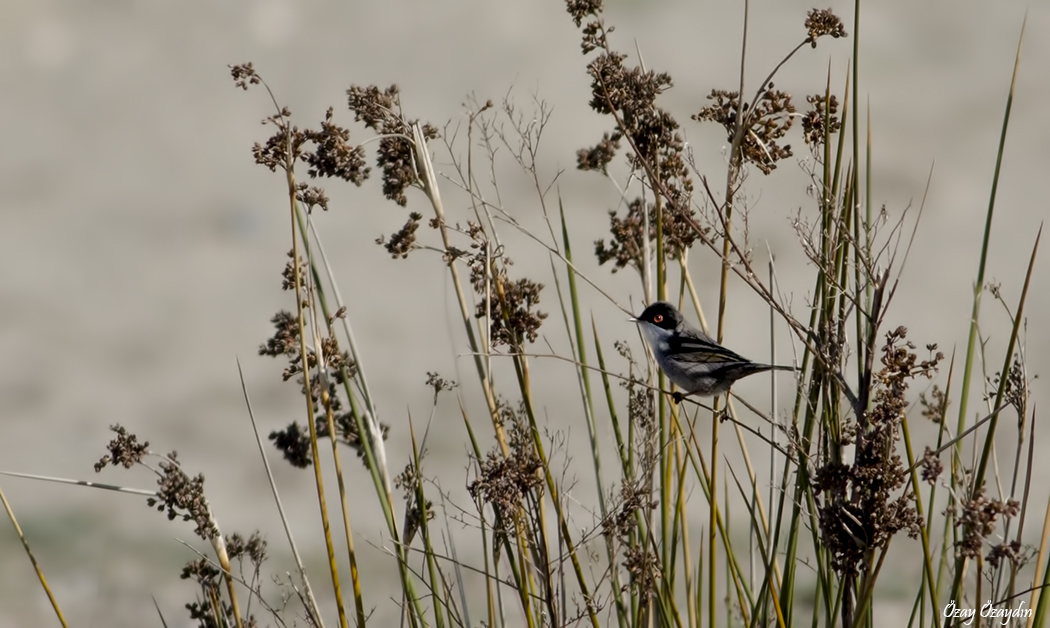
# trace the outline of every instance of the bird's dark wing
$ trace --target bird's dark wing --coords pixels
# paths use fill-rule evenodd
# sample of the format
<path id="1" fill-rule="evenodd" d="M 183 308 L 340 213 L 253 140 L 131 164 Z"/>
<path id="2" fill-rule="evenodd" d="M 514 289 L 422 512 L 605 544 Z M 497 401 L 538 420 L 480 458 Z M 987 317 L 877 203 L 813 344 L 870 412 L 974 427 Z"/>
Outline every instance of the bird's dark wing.
<path id="1" fill-rule="evenodd" d="M 695 336 L 679 333 L 675 333 L 669 340 L 668 352 L 681 362 L 688 362 L 718 364 L 735 363 L 751 363 L 747 359 L 705 337 Z"/>

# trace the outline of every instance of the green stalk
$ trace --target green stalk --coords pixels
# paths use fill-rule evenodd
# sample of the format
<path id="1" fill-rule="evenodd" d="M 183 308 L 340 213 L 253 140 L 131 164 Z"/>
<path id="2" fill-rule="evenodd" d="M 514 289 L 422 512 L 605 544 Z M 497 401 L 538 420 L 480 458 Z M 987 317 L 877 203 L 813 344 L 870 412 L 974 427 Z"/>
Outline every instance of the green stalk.
<path id="1" fill-rule="evenodd" d="M 315 482 L 328 560 L 328 565 L 339 617 L 342 628 L 347 628 L 348 624 L 345 610 L 331 535 L 318 447 L 316 423 L 312 399 L 308 393 L 305 397 L 309 430 Z M 299 259 L 299 234 L 296 220 L 298 212 L 295 177 L 292 163 L 286 164 L 286 176 L 290 207 L 291 238 L 293 243 L 292 252 L 292 261 L 297 310 L 298 334 L 300 340 L 302 371 L 305 378 L 309 383 L 310 371 L 305 347 L 309 346 L 305 329 L 305 318 L 303 310 L 304 297 L 301 274 L 298 269 Z"/>
<path id="2" fill-rule="evenodd" d="M 415 469 L 415 486 L 411 488 L 415 493 L 416 506 L 420 512 L 421 520 L 417 523 L 424 547 L 424 554 L 429 574 L 431 588 L 435 602 L 434 617 L 437 628 L 444 628 L 445 624 L 443 616 L 437 608 L 440 598 L 438 594 L 439 570 L 436 563 L 435 553 L 432 545 L 428 519 L 428 507 L 423 486 L 420 447 L 417 441 L 411 414 L 408 415 L 409 423 L 409 434 L 411 439 L 413 464 Z M 406 546 L 410 546 L 412 538 L 407 529 L 402 537 Z M 406 504 L 406 520 L 411 515 Z"/>
<path id="3" fill-rule="evenodd" d="M 581 384 L 581 393 L 593 463 L 600 514 L 603 520 L 609 516 L 605 500 L 601 466 L 600 447 L 597 436 L 598 430 L 595 419 L 594 401 L 589 376 L 588 360 L 581 317 L 579 298 L 576 280 L 576 272 L 572 263 L 572 250 L 562 200 L 559 195 L 559 211 L 565 259 L 569 261 L 566 270 L 568 277 L 570 300 L 572 308 L 573 329 L 569 330 L 570 338 L 574 335 L 576 341 L 575 358 L 579 363 L 576 370 Z M 621 628 L 627 628 L 627 611 L 622 598 L 619 574 L 617 569 L 611 568 L 612 594 L 617 609 L 617 618 Z M 606 553 L 610 565 L 615 567 L 616 561 L 615 550 L 612 537 L 607 535 L 605 539 Z"/>
<path id="4" fill-rule="evenodd" d="M 977 336 L 979 321 L 981 299 L 983 292 L 985 275 L 995 203 L 1002 162 L 1019 67 L 1024 28 L 1023 23 L 1018 43 L 1013 71 L 1004 113 L 986 217 L 977 276 L 974 286 L 973 304 L 970 318 L 971 322 L 966 353 L 957 424 L 957 434 L 964 430 L 967 418 L 967 409 L 973 370 L 977 349 Z M 951 599 L 961 599 L 961 589 L 967 562 L 965 558 L 958 558 L 956 562 L 954 578 L 951 593 Z M 983 458 L 970 491 L 971 497 L 976 496 L 981 487 L 986 462 Z M 989 441 L 994 437 L 994 419 L 986 437 Z M 957 455 L 962 456 L 962 442 L 956 445 Z M 1005 380 L 1006 370 L 1003 374 Z"/>

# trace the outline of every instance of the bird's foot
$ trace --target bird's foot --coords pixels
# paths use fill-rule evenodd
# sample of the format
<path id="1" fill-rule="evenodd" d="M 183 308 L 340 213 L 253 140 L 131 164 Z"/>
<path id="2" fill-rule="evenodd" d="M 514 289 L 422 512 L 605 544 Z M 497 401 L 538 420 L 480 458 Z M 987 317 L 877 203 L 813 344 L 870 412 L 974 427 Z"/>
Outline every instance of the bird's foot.
<path id="1" fill-rule="evenodd" d="M 683 400 L 684 400 L 685 396 L 680 392 L 676 391 L 672 393 L 672 398 L 676 405 L 680 405 Z"/>

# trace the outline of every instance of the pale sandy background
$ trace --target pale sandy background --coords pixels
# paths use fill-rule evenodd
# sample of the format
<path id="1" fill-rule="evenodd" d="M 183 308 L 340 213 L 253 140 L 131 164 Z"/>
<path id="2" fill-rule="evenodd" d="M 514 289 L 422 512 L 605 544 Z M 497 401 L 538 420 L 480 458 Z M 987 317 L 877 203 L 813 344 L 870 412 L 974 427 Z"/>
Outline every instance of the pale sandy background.
<path id="1" fill-rule="evenodd" d="M 207 474 L 210 498 L 226 531 L 265 530 L 279 571 L 289 566 L 242 402 L 234 360 L 241 358 L 260 422 L 269 430 L 301 416 L 295 389 L 279 382 L 280 364 L 255 356 L 273 311 L 291 305 L 278 280 L 289 244 L 282 180 L 252 163 L 249 147 L 266 136 L 257 121 L 271 112 L 262 92 L 243 93 L 232 86 L 226 65 L 251 60 L 303 124 L 314 124 L 331 104 L 348 125 L 344 93 L 350 83 L 399 83 L 408 114 L 438 123 L 461 117 L 467 94 L 499 102 L 510 89 L 524 108 L 535 92 L 554 109 L 542 153 L 542 176 L 569 169 L 560 181 L 584 269 L 623 305 L 642 300 L 636 276 L 597 268 L 585 253 L 606 230 L 606 209 L 617 205 L 616 191 L 596 175 L 573 172 L 575 149 L 595 142 L 609 124 L 586 108 L 588 83 L 575 29 L 559 2 L 134 2 L 9 1 L 0 14 L 0 469 L 88 479 L 116 421 L 165 450 L 178 449 L 189 471 Z M 921 199 L 931 165 L 936 164 L 922 225 L 888 325 L 907 324 L 915 341 L 963 351 L 979 241 L 1017 36 L 1027 9 L 1028 30 L 1001 184 L 988 279 L 1002 281 L 1004 294 L 1014 304 L 1036 229 L 1045 217 L 1050 75 L 1050 5 L 1012 1 L 866 3 L 862 95 L 870 100 L 874 133 L 875 202 L 894 216 Z M 378 180 L 361 190 L 330 184 L 333 210 L 319 218 L 386 421 L 394 426 L 389 448 L 396 470 L 406 461 L 408 412 L 421 425 L 430 410 L 425 371 L 463 379 L 468 400 L 478 396 L 464 340 L 455 322 L 446 271 L 427 253 L 394 263 L 372 240 L 401 226 L 407 213 L 380 198 Z M 171 537 L 191 538 L 191 526 L 170 524 L 133 497 L 7 478 L 0 481 L 67 614 L 79 626 L 157 626 L 151 594 L 176 626 L 193 588 L 177 579 L 178 567 L 192 556 Z M 720 181 L 724 135 L 688 122 L 712 87 L 735 88 L 742 7 L 738 2 L 613 2 L 608 11 L 618 48 L 631 53 L 636 39 L 650 67 L 671 72 L 677 87 L 661 101 L 683 122 L 701 169 Z M 775 250 L 797 310 L 804 307 L 811 275 L 786 223 L 799 207 L 812 208 L 800 169 L 790 161 L 768 179 L 753 173 L 750 189 L 756 250 Z M 9 526 L 0 522 L 0 627 L 52 625 L 55 619 Z M 752 1 L 750 87 L 803 36 L 804 2 Z M 463 495 L 467 445 L 450 397 L 438 406 L 427 465 L 447 490 Z M 585 453 L 586 441 L 571 373 L 562 363 L 536 366 L 551 424 L 569 431 L 568 452 Z M 804 50 L 776 81 L 799 99 L 822 88 L 829 59 L 840 85 L 852 38 Z M 743 286 L 735 285 L 726 343 L 757 358 L 767 342 L 766 314 Z M 1032 375 L 1046 373 L 1049 268 L 1044 257 L 1037 264 L 1028 307 L 1028 365 Z M 316 557 L 316 508 L 307 474 L 275 465 L 301 544 Z M 381 520 L 365 476 L 357 469 L 355 524 L 365 565 L 380 558 Z M 503 200 L 516 216 L 538 228 L 538 206 L 525 181 L 508 168 Z M 617 308 L 591 290 L 584 293 L 606 337 L 639 342 Z M 547 256 L 508 232 L 519 272 L 550 283 Z M 395 618 L 384 567 L 373 568 L 365 589 L 381 624 Z M 986 298 L 985 329 L 995 371 L 1008 329 L 1001 307 Z M 715 259 L 698 249 L 691 260 L 705 300 L 716 296 Z M 105 472 L 99 479 L 150 488 L 149 474 Z M 593 479 L 583 467 L 574 496 L 585 505 L 594 503 Z M 563 350 L 565 333 L 554 318 L 543 330 Z M 1032 492 L 1037 511 L 1047 499 L 1047 484 L 1036 482 Z M 834 3 L 852 36 L 851 3 Z M 751 382 L 740 390 L 761 399 L 765 385 Z M 411 193 L 409 206 L 427 212 L 419 193 Z M 1045 407 L 1045 389 L 1037 382 L 1034 402 Z M 326 599 L 323 573 L 315 566 L 315 582 Z M 556 297 L 549 287 L 543 305 L 555 311 Z M 697 496 L 695 527 L 707 518 Z M 612 440 L 601 416 L 603 445 Z M 455 212 L 464 202 L 448 193 Z"/>

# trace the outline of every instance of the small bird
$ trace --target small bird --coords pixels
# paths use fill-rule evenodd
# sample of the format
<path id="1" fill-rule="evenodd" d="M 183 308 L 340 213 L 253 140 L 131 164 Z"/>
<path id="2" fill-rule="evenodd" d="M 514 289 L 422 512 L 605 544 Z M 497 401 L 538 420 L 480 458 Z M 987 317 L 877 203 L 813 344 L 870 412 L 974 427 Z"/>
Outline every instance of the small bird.
<path id="1" fill-rule="evenodd" d="M 629 320 L 638 324 L 660 367 L 667 376 L 681 391 L 682 395 L 712 396 L 726 393 L 737 380 L 753 374 L 773 370 L 793 371 L 794 367 L 755 363 L 721 346 L 701 331 L 691 326 L 673 305 L 660 301 L 651 304 L 638 316 Z M 681 398 L 676 394 L 676 402 Z"/>

